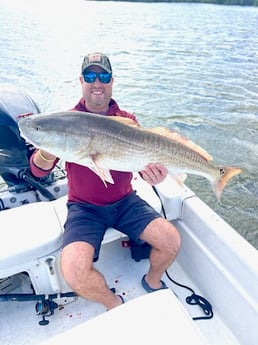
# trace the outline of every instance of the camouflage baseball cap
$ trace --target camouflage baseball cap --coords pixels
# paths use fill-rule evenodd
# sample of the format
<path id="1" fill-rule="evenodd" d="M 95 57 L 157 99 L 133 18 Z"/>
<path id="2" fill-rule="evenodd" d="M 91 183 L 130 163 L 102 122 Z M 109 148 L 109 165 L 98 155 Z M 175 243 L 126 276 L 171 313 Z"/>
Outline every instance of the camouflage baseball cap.
<path id="1" fill-rule="evenodd" d="M 98 66 L 105 70 L 106 72 L 111 73 L 112 73 L 112 69 L 111 64 L 109 58 L 105 55 L 101 53 L 97 52 L 93 53 L 91 53 L 84 57 L 82 65 L 82 72 L 83 74 L 84 70 L 91 66 Z"/>

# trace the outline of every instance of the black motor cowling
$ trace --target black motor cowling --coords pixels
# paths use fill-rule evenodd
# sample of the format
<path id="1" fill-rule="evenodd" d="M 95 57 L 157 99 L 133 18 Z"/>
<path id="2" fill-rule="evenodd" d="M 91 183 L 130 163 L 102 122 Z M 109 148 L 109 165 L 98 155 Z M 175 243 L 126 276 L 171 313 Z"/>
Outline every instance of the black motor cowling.
<path id="1" fill-rule="evenodd" d="M 9 186 L 19 183 L 21 171 L 29 170 L 29 157 L 33 149 L 31 145 L 26 144 L 25 140 L 21 137 L 17 123 L 21 117 L 31 114 L 35 114 L 40 112 L 38 106 L 24 91 L 14 86 L 0 86 L 0 175 Z"/>
<path id="2" fill-rule="evenodd" d="M 46 197 L 50 200 L 55 198 L 42 185 L 42 180 L 51 180 L 52 174 L 42 179 L 38 179 L 32 176 L 30 173 L 29 159 L 35 148 L 21 137 L 17 123 L 19 119 L 30 115 L 40 113 L 39 107 L 27 93 L 15 86 L 4 85 L 0 85 L 0 176 L 9 187 L 16 186 L 15 190 L 26 188 L 36 188 Z"/>

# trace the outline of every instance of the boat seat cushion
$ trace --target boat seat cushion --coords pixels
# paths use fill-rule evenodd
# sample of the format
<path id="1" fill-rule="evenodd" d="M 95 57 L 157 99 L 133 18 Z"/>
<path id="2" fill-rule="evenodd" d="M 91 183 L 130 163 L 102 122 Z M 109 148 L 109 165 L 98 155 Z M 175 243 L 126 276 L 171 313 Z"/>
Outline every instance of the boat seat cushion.
<path id="1" fill-rule="evenodd" d="M 4 272 L 8 271 L 12 267 L 19 265 L 20 266 L 31 261 L 44 256 L 55 251 L 61 247 L 62 241 L 63 228 L 56 214 L 55 208 L 51 202 L 40 202 L 25 205 L 0 212 L 0 232 L 1 236 L 0 247 L 0 277 L 3 277 Z"/>
<path id="2" fill-rule="evenodd" d="M 186 345 L 190 344 L 199 345 L 208 345 L 194 322 L 188 314 L 186 310 L 171 290 L 165 289 L 136 298 L 120 306 L 102 314 L 71 329 L 40 343 L 40 345 L 62 345 L 66 343 L 72 344 L 76 338 L 76 344 L 110 344 L 114 345 L 129 344 L 169 344 Z"/>

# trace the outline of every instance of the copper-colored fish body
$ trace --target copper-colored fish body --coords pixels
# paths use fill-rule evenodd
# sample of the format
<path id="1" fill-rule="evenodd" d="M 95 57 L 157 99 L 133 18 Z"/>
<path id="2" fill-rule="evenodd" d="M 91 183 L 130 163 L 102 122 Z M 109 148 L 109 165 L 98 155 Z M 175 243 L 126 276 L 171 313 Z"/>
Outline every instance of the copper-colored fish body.
<path id="1" fill-rule="evenodd" d="M 150 163 L 160 163 L 167 167 L 171 174 L 185 173 L 201 175 L 209 180 L 216 195 L 219 199 L 223 189 L 230 179 L 241 172 L 240 168 L 216 166 L 212 162 L 212 157 L 201 147 L 176 132 L 166 128 L 158 128 L 146 129 L 139 127 L 132 119 L 114 116 L 106 116 L 83 112 L 72 111 L 49 114 L 37 114 L 20 120 L 19 125 L 22 136 L 36 147 L 47 151 L 66 161 L 74 162 L 86 166 L 94 171 L 108 187 L 108 183 L 114 183 L 112 176 L 112 170 L 133 172 L 142 170 Z"/>

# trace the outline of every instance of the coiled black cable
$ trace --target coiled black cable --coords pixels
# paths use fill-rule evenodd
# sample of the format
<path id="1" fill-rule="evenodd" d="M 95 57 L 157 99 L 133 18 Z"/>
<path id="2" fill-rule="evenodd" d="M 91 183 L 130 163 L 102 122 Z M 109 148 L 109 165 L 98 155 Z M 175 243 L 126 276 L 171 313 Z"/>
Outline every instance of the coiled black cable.
<path id="1" fill-rule="evenodd" d="M 176 285 L 186 289 L 193 293 L 192 294 L 192 295 L 186 297 L 186 303 L 190 305 L 198 305 L 202 310 L 206 316 L 195 317 L 191 318 L 196 321 L 197 320 L 203 320 L 210 319 L 214 316 L 213 311 L 211 304 L 203 297 L 199 295 L 197 295 L 193 289 L 185 285 L 179 283 L 172 279 L 167 270 L 165 272 L 169 280 Z M 161 203 L 161 207 L 164 218 L 167 219 L 165 209 L 159 194 L 154 185 L 152 187 L 155 193 L 158 197 Z"/>
<path id="2" fill-rule="evenodd" d="M 165 272 L 169 280 L 176 285 L 186 289 L 193 293 L 192 294 L 192 295 L 186 297 L 186 303 L 190 305 L 198 305 L 202 310 L 206 316 L 195 317 L 191 318 L 196 321 L 196 320 L 200 320 L 211 319 L 213 316 L 213 312 L 211 304 L 203 297 L 199 295 L 197 295 L 193 289 L 185 285 L 179 283 L 172 279 L 168 272 L 166 270 Z"/>

